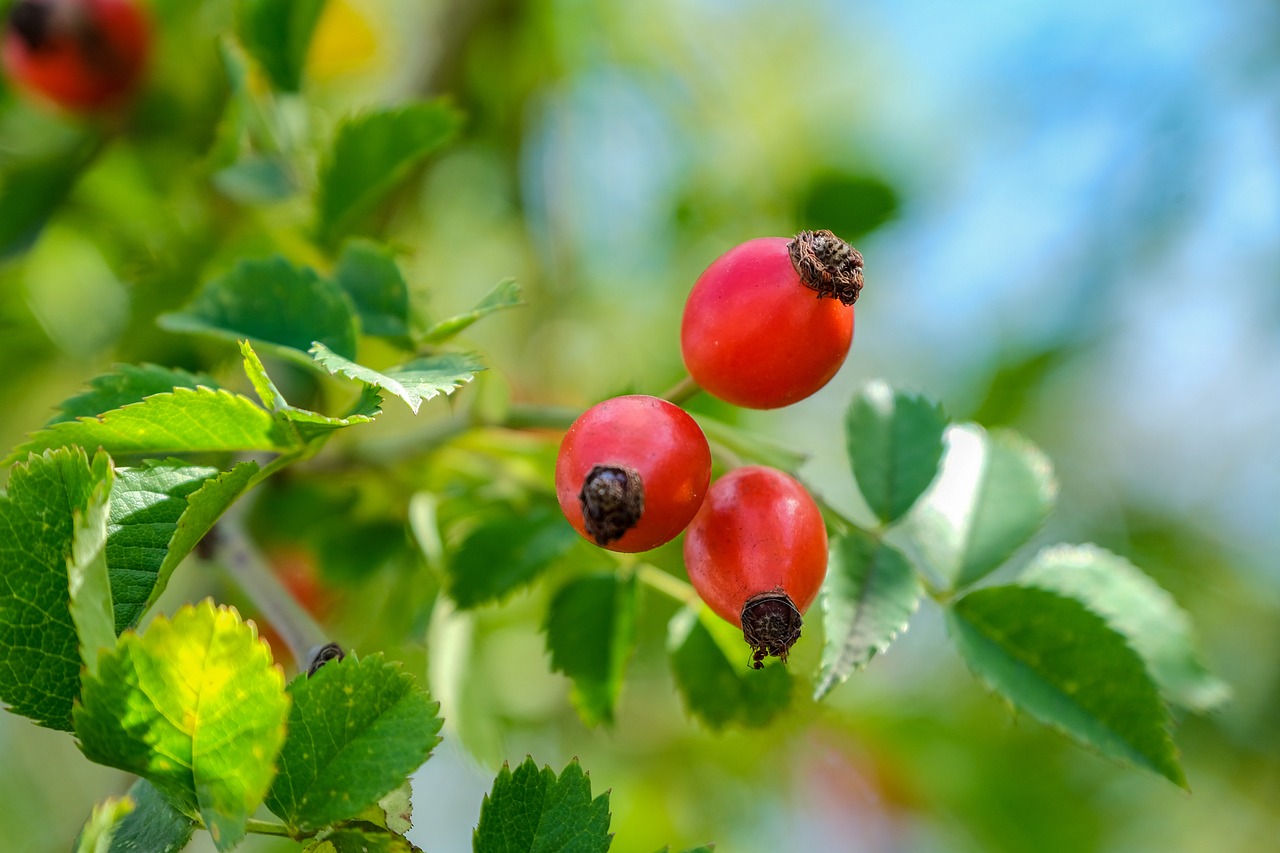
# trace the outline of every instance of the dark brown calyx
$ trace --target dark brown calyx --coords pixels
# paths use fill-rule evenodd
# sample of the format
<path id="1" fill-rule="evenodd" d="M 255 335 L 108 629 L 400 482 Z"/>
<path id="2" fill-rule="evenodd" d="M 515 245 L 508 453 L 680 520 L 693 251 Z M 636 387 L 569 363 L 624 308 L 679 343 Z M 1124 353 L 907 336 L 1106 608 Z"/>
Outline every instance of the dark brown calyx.
<path id="1" fill-rule="evenodd" d="M 332 661 L 342 661 L 345 657 L 345 653 L 337 642 L 330 642 L 321 646 L 312 652 L 310 662 L 306 670 L 306 674 L 308 678 L 314 675 L 324 665 Z"/>
<path id="2" fill-rule="evenodd" d="M 779 586 L 770 591 L 756 594 L 747 600 L 742 609 L 741 620 L 745 640 L 752 648 L 752 666 L 756 669 L 763 669 L 763 659 L 775 655 L 785 664 L 790 647 L 801 637 L 802 617 L 792 600 Z"/>
<path id="3" fill-rule="evenodd" d="M 42 48 L 49 41 L 52 10 L 48 4 L 37 0 L 19 0 L 9 11 L 9 26 L 22 40 L 28 48 L 34 51 Z"/>
<path id="4" fill-rule="evenodd" d="M 851 306 L 856 302 L 863 286 L 863 258 L 860 252 L 828 230 L 802 231 L 788 244 L 790 258 L 804 285 L 817 292 L 819 298 L 830 297 L 838 299 L 844 304 Z"/>
<path id="5" fill-rule="evenodd" d="M 620 538 L 638 523 L 644 509 L 644 492 L 642 480 L 636 471 L 628 467 L 595 465 L 587 475 L 579 495 L 586 531 L 601 547 Z"/>

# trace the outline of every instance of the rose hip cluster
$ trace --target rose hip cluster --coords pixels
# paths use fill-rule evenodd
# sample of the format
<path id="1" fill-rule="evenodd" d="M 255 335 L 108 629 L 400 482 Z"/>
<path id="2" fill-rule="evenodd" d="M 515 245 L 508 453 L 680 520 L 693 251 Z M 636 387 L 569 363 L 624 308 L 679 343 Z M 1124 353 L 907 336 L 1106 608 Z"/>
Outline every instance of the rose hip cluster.
<path id="1" fill-rule="evenodd" d="M 786 661 L 790 647 L 800 635 L 802 617 L 816 597 L 827 567 L 827 535 L 819 507 L 801 484 L 783 472 L 765 466 L 740 466 L 711 483 L 712 452 L 698 424 L 677 405 L 656 397 L 633 395 L 613 398 L 593 406 L 574 422 L 562 441 L 556 465 L 557 496 L 565 516 L 577 531 L 601 547 L 630 554 L 655 548 L 687 530 L 683 555 L 692 586 L 714 612 L 742 629 L 758 670 L 769 655 Z M 805 231 L 792 240 L 766 237 L 742 243 L 715 260 L 696 281 L 686 302 L 681 329 L 682 356 L 690 376 L 702 389 L 725 401 L 747 408 L 770 409 L 790 405 L 816 392 L 835 375 L 847 355 L 853 336 L 854 306 L 863 282 L 862 255 L 829 231 Z"/>

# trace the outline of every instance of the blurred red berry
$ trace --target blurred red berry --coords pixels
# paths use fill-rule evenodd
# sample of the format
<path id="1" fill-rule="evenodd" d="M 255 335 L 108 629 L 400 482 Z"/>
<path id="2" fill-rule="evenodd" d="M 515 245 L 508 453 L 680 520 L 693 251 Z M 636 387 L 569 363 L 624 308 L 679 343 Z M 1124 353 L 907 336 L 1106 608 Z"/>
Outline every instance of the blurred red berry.
<path id="1" fill-rule="evenodd" d="M 118 104 L 135 91 L 146 66 L 152 41 L 148 13 L 133 0 L 19 0 L 11 7 L 0 53 L 6 72 L 18 88 L 37 94 L 73 112 L 91 112 Z"/>

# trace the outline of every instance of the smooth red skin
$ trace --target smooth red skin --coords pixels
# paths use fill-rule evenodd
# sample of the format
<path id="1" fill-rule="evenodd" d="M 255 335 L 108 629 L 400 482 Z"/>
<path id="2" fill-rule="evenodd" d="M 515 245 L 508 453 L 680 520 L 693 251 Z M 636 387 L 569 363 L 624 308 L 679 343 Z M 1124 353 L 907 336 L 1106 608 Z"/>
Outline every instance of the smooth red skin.
<path id="1" fill-rule="evenodd" d="M 827 570 L 828 542 L 825 526 L 817 504 L 801 484 L 779 470 L 761 466 L 748 466 L 732 470 L 713 484 L 702 507 L 689 527 L 684 542 L 684 558 L 689 578 L 701 598 L 722 618 L 741 628 L 741 609 L 749 597 L 781 587 L 803 615 L 815 600 Z"/>
<path id="2" fill-rule="evenodd" d="M 585 477 L 595 465 L 630 467 L 639 474 L 645 491 L 645 507 L 638 523 L 621 537 L 604 545 L 605 549 L 626 553 L 644 552 L 672 540 L 689 524 L 703 502 L 710 482 L 711 456 L 707 440 L 694 420 L 679 407 L 655 397 L 634 395 L 613 398 L 595 405 L 576 420 L 562 440 L 556 466 L 556 491 L 563 513 L 573 527 L 586 538 L 595 542 L 586 532 L 579 496 Z"/>
<path id="3" fill-rule="evenodd" d="M 827 384 L 840 369 L 852 343 L 854 320 L 854 309 L 833 298 L 818 299 L 817 292 L 803 285 L 787 251 L 787 238 L 759 238 L 741 244 L 716 259 L 696 281 L 685 304 L 681 332 L 681 345 L 686 369 L 701 387 L 718 398 L 745 408 L 768 409 L 783 407 L 806 398 Z"/>
<path id="4" fill-rule="evenodd" d="M 0 52 L 6 72 L 17 85 L 42 96 L 64 108 L 77 112 L 88 112 L 115 105 L 134 91 L 145 69 L 151 46 L 150 24 L 146 12 L 132 0 L 48 0 L 48 5 L 79 8 L 76 13 L 85 15 L 100 36 L 106 49 L 106 59 L 90 55 L 74 32 L 54 33 L 40 50 L 33 50 L 11 29 L 6 30 Z"/>

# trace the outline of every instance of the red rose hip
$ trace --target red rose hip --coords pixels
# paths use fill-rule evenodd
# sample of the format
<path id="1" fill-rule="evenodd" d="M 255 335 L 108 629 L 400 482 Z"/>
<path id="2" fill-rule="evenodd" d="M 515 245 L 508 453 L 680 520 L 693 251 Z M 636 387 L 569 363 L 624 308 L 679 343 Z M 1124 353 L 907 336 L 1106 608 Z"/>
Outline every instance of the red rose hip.
<path id="1" fill-rule="evenodd" d="M 18 0 L 11 6 L 0 52 L 6 72 L 19 87 L 38 94 L 70 111 L 89 112 L 117 104 L 136 89 L 149 55 L 151 38 L 148 16 L 135 0 Z"/>
<path id="2" fill-rule="evenodd" d="M 636 395 L 611 398 L 590 408 L 572 424 L 561 443 L 556 468 L 557 497 L 565 517 L 578 532 L 607 550 L 630 553 L 650 550 L 675 538 L 689 523 L 701 505 L 710 481 L 711 457 L 706 438 L 694 420 L 679 407 L 656 397 Z"/>
<path id="3" fill-rule="evenodd" d="M 783 238 L 760 238 L 743 243 L 714 260 L 695 283 L 685 304 L 681 332 L 681 345 L 686 369 L 701 387 L 718 398 L 746 408 L 771 409 L 789 405 L 809 396 L 825 385 L 840 369 L 851 345 L 854 322 L 853 307 L 863 284 L 861 253 L 828 231 L 805 232 L 790 241 Z"/>
<path id="4" fill-rule="evenodd" d="M 762 668 L 764 656 L 777 656 L 785 663 L 790 647 L 800 635 L 802 617 L 815 599 L 827 571 L 828 541 L 825 526 L 817 504 L 801 484 L 781 471 L 763 466 L 749 466 L 735 469 L 715 482 L 687 532 L 683 550 L 688 576 L 700 596 L 718 615 L 743 629 L 746 642 L 752 647 L 754 668 Z"/>

